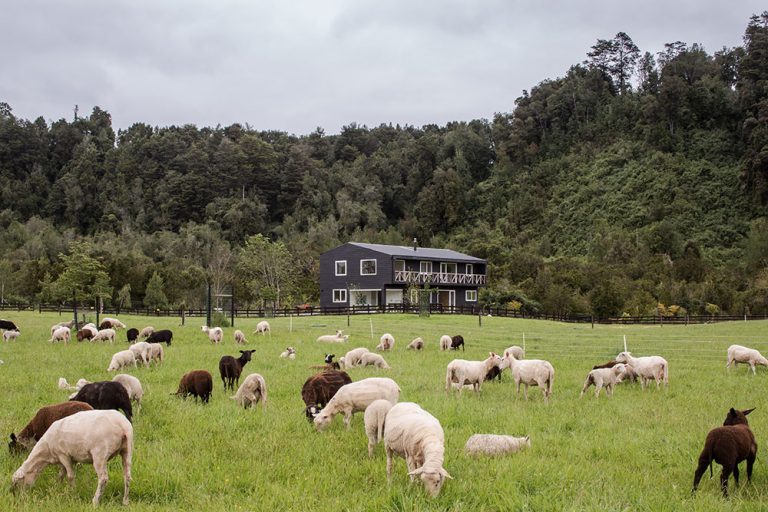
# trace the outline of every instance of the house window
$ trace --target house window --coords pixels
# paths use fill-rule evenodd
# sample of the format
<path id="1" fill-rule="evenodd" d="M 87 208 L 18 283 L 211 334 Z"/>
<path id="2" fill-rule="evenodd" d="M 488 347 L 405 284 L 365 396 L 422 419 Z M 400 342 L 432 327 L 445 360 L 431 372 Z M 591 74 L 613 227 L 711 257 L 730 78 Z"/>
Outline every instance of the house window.
<path id="1" fill-rule="evenodd" d="M 474 274 L 473 268 L 473 264 L 466 264 L 466 274 Z"/>
<path id="2" fill-rule="evenodd" d="M 333 292 L 333 302 L 336 303 L 346 303 L 347 301 L 347 290 L 345 289 L 334 289 Z"/>
<path id="3" fill-rule="evenodd" d="M 377 268 L 376 264 L 377 260 L 373 259 L 360 260 L 360 275 L 377 275 Z"/>
<path id="4" fill-rule="evenodd" d="M 405 260 L 395 260 L 394 263 L 394 270 L 397 271 L 405 271 L 406 267 Z"/>
<path id="5" fill-rule="evenodd" d="M 339 260 L 335 261 L 335 275 L 338 276 L 346 276 L 347 274 L 347 261 L 345 260 Z"/>
<path id="6" fill-rule="evenodd" d="M 440 263 L 440 273 L 445 274 L 456 274 L 457 272 L 457 264 L 455 263 Z"/>
<path id="7" fill-rule="evenodd" d="M 432 262 L 430 261 L 420 261 L 420 270 L 418 270 L 422 273 L 431 273 L 432 271 Z"/>
<path id="8" fill-rule="evenodd" d="M 465 301 L 468 302 L 476 302 L 477 300 L 477 291 L 475 290 L 466 290 L 465 293 Z"/>

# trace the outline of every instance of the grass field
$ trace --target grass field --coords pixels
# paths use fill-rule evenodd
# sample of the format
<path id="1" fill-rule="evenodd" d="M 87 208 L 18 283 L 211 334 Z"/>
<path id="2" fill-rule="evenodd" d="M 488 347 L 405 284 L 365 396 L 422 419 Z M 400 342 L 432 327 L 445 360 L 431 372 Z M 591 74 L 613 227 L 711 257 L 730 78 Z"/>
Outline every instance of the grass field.
<path id="1" fill-rule="evenodd" d="M 743 366 L 726 371 L 726 347 L 734 342 L 768 352 L 768 321 L 682 326 L 596 326 L 485 317 L 480 328 L 476 316 L 353 316 L 349 328 L 346 317 L 271 318 L 272 337 L 251 335 L 258 319 L 237 321 L 256 351 L 242 375 L 258 371 L 265 377 L 270 395 L 267 410 L 241 410 L 223 392 L 216 365 L 223 354 L 238 355 L 231 328 L 225 329 L 225 343 L 213 347 L 200 329 L 200 319 L 189 319 L 183 328 L 177 318 L 120 317 L 130 327 L 171 328 L 174 332 L 174 343 L 165 350 L 166 360 L 161 366 L 129 370 L 142 381 L 146 394 L 141 412 L 134 417 L 135 438 L 131 510 L 352 510 L 403 511 L 442 510 L 754 510 L 768 507 L 768 471 L 760 448 L 751 485 L 732 486 L 732 498 L 724 501 L 718 488 L 719 465 L 712 481 L 706 475 L 695 497 L 690 494 L 694 468 L 708 430 L 721 424 L 729 407 L 758 407 L 749 419 L 760 446 L 768 429 L 768 370 L 761 367 L 755 377 Z M 387 485 L 383 445 L 368 459 L 362 414 L 355 414 L 350 432 L 344 429 L 340 416 L 326 432 L 316 433 L 305 418 L 299 389 L 328 350 L 340 357 L 355 346 L 375 347 L 382 332 L 391 332 L 397 341 L 393 352 L 384 355 L 393 369 L 356 368 L 348 371 L 353 379 L 387 375 L 399 383 L 402 401 L 415 401 L 440 420 L 446 435 L 445 465 L 452 476 L 436 499 L 429 499 L 420 484 L 410 485 L 403 459 L 397 459 L 392 486 Z M 18 432 L 41 406 L 66 400 L 67 392 L 57 389 L 57 378 L 111 380 L 106 370 L 112 354 L 127 344 L 48 344 L 50 324 L 67 319 L 54 314 L 4 313 L 21 327 L 22 335 L 16 342 L 0 345 L 1 433 Z M 529 402 L 516 398 L 509 373 L 505 372 L 502 383 L 487 383 L 479 396 L 466 390 L 461 397 L 443 392 L 446 365 L 452 358 L 479 359 L 521 341 L 525 333 L 527 357 L 551 360 L 556 372 L 553 399 L 546 406 L 538 389 L 533 387 Z M 670 387 L 641 391 L 639 385 L 619 385 L 613 397 L 578 396 L 590 366 L 610 359 L 621 350 L 624 334 L 634 355 L 662 354 L 670 363 Z M 35 511 L 88 510 L 97 482 L 91 466 L 80 466 L 74 489 L 59 481 L 57 468 L 47 468 L 32 489 L 13 495 L 7 485 L 0 485 L 0 510 Z M 505 458 L 471 458 L 463 455 L 463 445 L 472 433 L 530 434 L 533 448 Z M 208 369 L 214 376 L 214 394 L 208 406 L 171 396 L 182 374 L 193 369 Z M 110 462 L 110 481 L 101 502 L 104 509 L 121 509 L 122 477 L 119 458 Z M 468 348 L 463 355 L 438 351 L 440 334 L 463 334 Z M 0 470 L 7 482 L 24 459 L 3 449 Z M 351 335 L 347 345 L 316 344 L 315 338 L 341 328 Z M 406 344 L 418 335 L 428 343 L 422 354 L 404 350 Z M 298 348 L 294 362 L 277 358 L 286 345 Z"/>

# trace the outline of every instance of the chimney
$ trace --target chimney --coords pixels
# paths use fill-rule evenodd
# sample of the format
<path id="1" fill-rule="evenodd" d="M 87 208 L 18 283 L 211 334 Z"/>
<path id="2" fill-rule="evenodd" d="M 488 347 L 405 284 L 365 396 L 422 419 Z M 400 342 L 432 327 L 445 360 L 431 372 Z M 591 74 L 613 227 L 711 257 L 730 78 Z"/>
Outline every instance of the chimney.
<path id="1" fill-rule="evenodd" d="M 413 250 L 416 251 L 417 251 L 417 238 L 414 237 L 413 242 Z"/>

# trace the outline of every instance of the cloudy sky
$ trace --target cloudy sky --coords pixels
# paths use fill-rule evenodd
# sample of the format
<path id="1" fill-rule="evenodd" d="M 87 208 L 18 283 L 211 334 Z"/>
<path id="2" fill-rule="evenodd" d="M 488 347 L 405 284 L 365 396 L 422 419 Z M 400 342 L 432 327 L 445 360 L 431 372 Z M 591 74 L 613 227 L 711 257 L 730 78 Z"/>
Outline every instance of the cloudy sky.
<path id="1" fill-rule="evenodd" d="M 765 2 L 710 0 L 594 0 L 572 1 L 522 0 L 105 0 L 0 0 L 3 21 L 0 33 L 0 101 L 9 103 L 18 117 L 33 119 L 41 115 L 47 120 L 71 119 L 76 104 L 84 115 L 97 105 L 111 113 L 115 128 L 125 128 L 138 121 L 160 126 L 192 123 L 202 127 L 236 123 L 306 135 L 319 126 L 330 134 L 353 122 L 371 127 L 384 123 L 421 125 L 491 117 L 497 112 L 511 112 L 520 93 L 547 78 L 562 76 L 572 64 L 581 62 L 597 39 L 611 39 L 619 30 L 629 34 L 641 51 L 660 52 L 666 42 L 701 43 L 710 54 L 724 46 L 739 46 L 749 17 L 766 9 Z"/>

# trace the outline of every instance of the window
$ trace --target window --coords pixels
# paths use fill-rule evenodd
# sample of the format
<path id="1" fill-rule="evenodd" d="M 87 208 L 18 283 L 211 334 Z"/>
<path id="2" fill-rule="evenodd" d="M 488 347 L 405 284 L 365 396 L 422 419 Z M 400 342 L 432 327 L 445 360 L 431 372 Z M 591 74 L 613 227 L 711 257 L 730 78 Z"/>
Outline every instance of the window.
<path id="1" fill-rule="evenodd" d="M 477 291 L 475 290 L 466 290 L 465 295 L 465 301 L 468 302 L 476 302 L 477 300 Z"/>
<path id="2" fill-rule="evenodd" d="M 347 290 L 345 289 L 334 289 L 333 292 L 333 302 L 336 303 L 346 303 L 347 301 Z"/>
<path id="3" fill-rule="evenodd" d="M 466 264 L 466 274 L 474 274 L 473 269 L 473 264 Z"/>
<path id="4" fill-rule="evenodd" d="M 394 270 L 397 271 L 405 271 L 406 267 L 405 260 L 395 260 L 394 263 Z"/>
<path id="5" fill-rule="evenodd" d="M 432 271 L 432 262 L 430 261 L 420 261 L 420 272 L 423 273 L 431 273 Z"/>
<path id="6" fill-rule="evenodd" d="M 440 263 L 440 273 L 445 274 L 456 274 L 457 272 L 457 264 L 455 263 Z"/>
<path id="7" fill-rule="evenodd" d="M 345 260 L 339 260 L 335 261 L 335 275 L 338 276 L 346 276 L 347 274 L 347 261 Z"/>
<path id="8" fill-rule="evenodd" d="M 360 275 L 376 275 L 377 271 L 376 261 L 377 260 L 373 259 L 360 260 Z"/>

